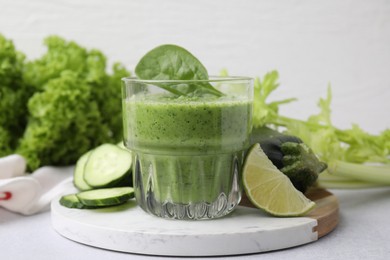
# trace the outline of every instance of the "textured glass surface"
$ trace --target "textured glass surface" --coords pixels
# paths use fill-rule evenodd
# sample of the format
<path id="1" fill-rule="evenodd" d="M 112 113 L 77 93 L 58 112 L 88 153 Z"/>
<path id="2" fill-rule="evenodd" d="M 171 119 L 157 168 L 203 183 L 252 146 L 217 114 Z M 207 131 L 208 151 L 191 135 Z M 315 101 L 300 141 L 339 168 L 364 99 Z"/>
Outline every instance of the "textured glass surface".
<path id="1" fill-rule="evenodd" d="M 123 98 L 122 102 L 123 112 L 124 140 L 125 146 L 131 150 L 133 155 L 133 177 L 137 203 L 147 212 L 160 217 L 175 219 L 209 219 L 223 216 L 231 212 L 239 202 L 241 197 L 241 169 L 243 162 L 243 153 L 248 148 L 251 125 L 253 94 L 252 80 L 247 78 L 217 78 L 207 82 L 225 94 L 221 97 L 210 95 L 177 96 L 157 86 L 163 84 L 195 85 L 200 83 L 196 81 L 192 82 L 187 81 L 179 82 L 146 81 L 130 78 L 123 80 Z"/>
<path id="2" fill-rule="evenodd" d="M 134 178 L 134 186 L 138 204 L 146 211 L 155 215 L 166 218 L 183 219 L 204 219 L 221 217 L 231 212 L 239 202 L 241 197 L 241 192 L 240 183 L 241 177 L 242 153 L 212 155 L 204 156 L 179 156 L 155 155 L 135 153 L 133 170 Z"/>

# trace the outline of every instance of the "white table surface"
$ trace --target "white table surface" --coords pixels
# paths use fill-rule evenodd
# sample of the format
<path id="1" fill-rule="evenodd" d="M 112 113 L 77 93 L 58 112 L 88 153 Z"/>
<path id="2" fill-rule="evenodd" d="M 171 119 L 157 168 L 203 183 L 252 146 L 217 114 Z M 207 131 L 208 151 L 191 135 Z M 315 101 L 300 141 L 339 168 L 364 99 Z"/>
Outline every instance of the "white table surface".
<path id="1" fill-rule="evenodd" d="M 227 257 L 231 259 L 307 259 L 313 260 L 324 259 L 390 259 L 390 188 L 380 188 L 378 189 L 356 190 L 331 190 L 339 198 L 341 211 L 339 224 L 333 232 L 315 242 L 293 248 L 265 253 Z M 96 260 L 101 259 L 166 259 L 171 257 L 161 257 L 140 255 L 115 252 L 88 246 L 74 242 L 63 237 L 54 231 L 51 225 L 50 211 L 30 216 L 25 216 L 12 213 L 0 208 L 0 260 L 35 259 L 65 260 L 90 259 Z M 206 259 L 222 259 L 222 258 L 209 257 Z"/>

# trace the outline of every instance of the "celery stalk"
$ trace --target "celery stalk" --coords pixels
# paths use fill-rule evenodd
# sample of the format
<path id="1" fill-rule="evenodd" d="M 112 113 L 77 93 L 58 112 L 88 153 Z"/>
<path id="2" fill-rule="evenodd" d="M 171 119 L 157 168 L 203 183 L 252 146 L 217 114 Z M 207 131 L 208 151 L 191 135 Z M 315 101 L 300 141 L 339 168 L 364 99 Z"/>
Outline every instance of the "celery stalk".
<path id="1" fill-rule="evenodd" d="M 347 162 L 345 161 L 335 160 L 328 163 L 328 172 L 332 175 L 354 179 L 369 183 L 386 185 L 390 185 L 390 165 L 371 165 L 356 163 Z"/>
<path id="2" fill-rule="evenodd" d="M 359 181 L 352 180 L 344 181 L 325 181 L 321 180 L 318 185 L 323 188 L 330 189 L 358 189 L 373 188 L 377 188 L 387 186 L 383 184 L 371 183 L 370 183 Z"/>

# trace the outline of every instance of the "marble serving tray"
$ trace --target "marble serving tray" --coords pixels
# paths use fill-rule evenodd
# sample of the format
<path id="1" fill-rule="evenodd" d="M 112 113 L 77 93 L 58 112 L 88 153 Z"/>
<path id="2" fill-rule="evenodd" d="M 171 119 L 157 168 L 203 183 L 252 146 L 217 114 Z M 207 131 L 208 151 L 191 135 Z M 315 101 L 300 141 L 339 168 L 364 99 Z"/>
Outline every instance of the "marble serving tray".
<path id="1" fill-rule="evenodd" d="M 244 254 L 262 252 L 292 247 L 316 241 L 321 237 L 325 235 L 335 228 L 338 222 L 338 203 L 336 197 L 325 190 L 317 189 L 307 195 L 317 203 L 317 207 L 306 217 L 283 218 L 272 217 L 255 208 L 244 198 L 241 205 L 232 213 L 225 217 L 213 220 L 191 221 L 172 220 L 162 219 L 148 214 L 136 206 L 136 202 L 132 200 L 122 205 L 110 208 L 87 210 L 71 209 L 61 206 L 58 200 L 54 200 L 51 205 L 52 225 L 57 232 L 67 238 L 77 242 L 96 247 L 123 252 L 154 255 L 177 256 L 208 256 Z"/>

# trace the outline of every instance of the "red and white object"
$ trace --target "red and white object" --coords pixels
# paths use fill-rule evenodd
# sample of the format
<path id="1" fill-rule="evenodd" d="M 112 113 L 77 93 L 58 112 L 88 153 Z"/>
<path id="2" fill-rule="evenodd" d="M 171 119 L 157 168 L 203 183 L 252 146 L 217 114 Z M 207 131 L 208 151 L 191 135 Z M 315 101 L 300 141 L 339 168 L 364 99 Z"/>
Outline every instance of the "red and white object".
<path id="1" fill-rule="evenodd" d="M 8 210 L 26 215 L 31 215 L 43 211 L 48 210 L 52 199 L 62 194 L 74 192 L 75 190 L 72 183 L 73 170 L 74 166 L 64 167 L 56 167 L 48 166 L 42 167 L 30 174 L 26 172 L 26 161 L 21 155 L 11 155 L 9 156 L 0 158 L 0 206 Z"/>

